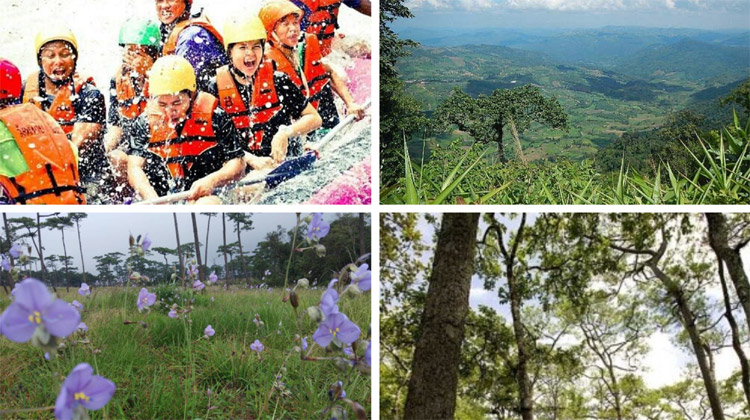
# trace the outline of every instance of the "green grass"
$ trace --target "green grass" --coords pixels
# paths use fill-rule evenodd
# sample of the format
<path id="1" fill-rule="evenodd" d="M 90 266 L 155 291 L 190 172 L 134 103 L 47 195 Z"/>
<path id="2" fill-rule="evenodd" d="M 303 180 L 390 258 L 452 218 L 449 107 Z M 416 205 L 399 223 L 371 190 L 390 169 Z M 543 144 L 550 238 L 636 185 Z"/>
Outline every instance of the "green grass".
<path id="1" fill-rule="evenodd" d="M 305 315 L 299 317 L 300 332 L 291 304 L 283 304 L 281 292 L 239 290 L 232 293 L 214 288 L 196 296 L 189 329 L 185 328 L 183 321 L 167 317 L 166 305 L 157 301 L 148 315 L 139 314 L 135 302 L 139 288 L 97 289 L 91 298 L 83 299 L 72 290 L 68 293 L 59 287 L 59 296 L 69 302 L 76 298 L 84 303 L 82 319 L 90 329 L 84 337 L 76 333 L 68 338 L 59 358 L 47 362 L 41 349 L 0 338 L 0 410 L 53 406 L 62 381 L 77 363 L 90 363 L 97 373 L 113 381 L 118 389 L 104 409 L 90 413 L 93 418 L 170 418 L 317 419 L 329 401 L 327 394 L 331 384 L 348 376 L 335 368 L 332 361 L 303 361 L 293 347 L 300 345 L 299 337 L 307 336 L 309 345 L 317 325 Z M 352 300 L 344 297 L 339 301 L 340 310 L 361 327 L 364 341 L 370 321 L 370 295 L 366 293 Z M 370 376 L 353 371 L 344 385 L 348 396 L 370 412 Z M 300 313 L 319 302 L 321 290 L 300 291 Z M 13 415 L 22 418 L 52 418 L 52 411 Z M 248 347 L 257 338 L 266 346 L 260 357 Z M 272 391 L 277 373 L 281 375 L 287 392 Z M 216 334 L 209 339 L 202 338 L 204 328 L 211 324 Z M 265 324 L 260 330 L 252 320 L 257 313 Z M 326 357 L 325 351 L 316 346 L 311 356 Z M 0 310 L 4 310 L 10 302 L 4 295 L 0 300 Z M 186 333 L 193 339 L 187 346 Z M 126 326 L 123 321 L 138 321 Z M 190 369 L 195 364 L 194 380 Z M 139 321 L 145 321 L 147 328 L 141 326 Z M 363 347 L 356 353 L 363 354 Z"/>

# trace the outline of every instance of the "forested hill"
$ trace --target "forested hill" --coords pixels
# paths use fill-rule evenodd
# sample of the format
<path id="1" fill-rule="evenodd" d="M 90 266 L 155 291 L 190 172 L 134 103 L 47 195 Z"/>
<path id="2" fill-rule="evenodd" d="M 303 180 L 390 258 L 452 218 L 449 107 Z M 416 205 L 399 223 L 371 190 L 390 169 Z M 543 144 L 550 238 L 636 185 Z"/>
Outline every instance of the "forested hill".
<path id="1" fill-rule="evenodd" d="M 748 76 L 748 62 L 750 58 L 750 51 L 747 46 L 728 46 L 689 39 L 684 39 L 672 44 L 650 46 L 630 56 L 625 57 L 619 60 L 616 69 L 621 73 L 646 79 L 665 79 L 670 80 L 679 79 L 691 81 L 710 81 L 714 79 L 727 82 Z"/>

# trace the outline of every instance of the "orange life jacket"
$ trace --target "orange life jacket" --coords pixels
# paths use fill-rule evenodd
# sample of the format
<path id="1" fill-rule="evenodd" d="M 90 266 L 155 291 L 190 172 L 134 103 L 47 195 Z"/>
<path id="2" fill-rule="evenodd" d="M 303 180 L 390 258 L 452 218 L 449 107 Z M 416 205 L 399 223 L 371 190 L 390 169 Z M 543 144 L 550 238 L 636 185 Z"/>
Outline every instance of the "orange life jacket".
<path id="1" fill-rule="evenodd" d="M 316 35 L 306 34 L 304 48 L 304 61 L 303 65 L 304 73 L 304 80 L 294 65 L 283 53 L 279 47 L 273 46 L 267 51 L 267 57 L 273 60 L 277 65 L 277 70 L 286 73 L 295 84 L 310 101 L 314 108 L 318 109 L 318 104 L 321 98 L 323 88 L 330 82 L 330 76 L 326 71 L 322 63 L 322 57 Z"/>
<path id="2" fill-rule="evenodd" d="M 199 92 L 193 104 L 180 136 L 177 135 L 175 128 L 170 127 L 165 123 L 164 118 L 157 110 L 148 110 L 149 124 L 151 136 L 149 140 L 148 150 L 162 158 L 165 162 L 173 178 L 184 178 L 191 168 L 196 158 L 208 150 L 218 145 L 218 140 L 214 132 L 212 123 L 213 113 L 219 103 L 216 97 L 204 92 Z"/>
<path id="3" fill-rule="evenodd" d="M 73 106 L 72 93 L 79 94 L 84 84 L 90 83 L 94 86 L 94 81 L 92 77 L 82 76 L 75 72 L 72 79 L 73 84 L 68 83 L 59 90 L 48 110 L 45 111 L 58 122 L 66 134 L 70 134 L 73 130 L 76 119 L 75 110 Z M 28 76 L 24 91 L 23 100 L 24 104 L 28 102 L 36 105 L 39 109 L 43 109 L 43 103 L 38 99 L 40 97 L 39 72 L 34 72 Z"/>
<path id="4" fill-rule="evenodd" d="M 80 183 L 76 160 L 72 145 L 61 128 L 50 115 L 38 109 L 33 104 L 24 104 L 0 110 L 0 120 L 4 123 L 15 139 L 17 145 L 30 170 L 15 177 L 0 176 L 0 183 L 17 203 L 24 204 L 87 204 Z"/>
<path id="5" fill-rule="evenodd" d="M 141 93 L 139 94 L 134 84 L 129 70 L 121 68 L 114 76 L 116 93 L 117 104 L 110 104 L 110 106 L 118 106 L 118 111 L 123 118 L 132 119 L 136 118 L 147 108 L 148 88 L 147 82 L 145 82 Z"/>
<path id="6" fill-rule="evenodd" d="M 323 56 L 327 56 L 330 52 L 335 30 L 339 27 L 338 22 L 338 16 L 339 8 L 342 2 L 341 0 L 302 0 L 302 2 L 311 11 L 307 18 L 309 23 L 306 29 L 307 33 L 315 34 L 320 42 L 321 50 Z"/>
<path id="7" fill-rule="evenodd" d="M 250 110 L 244 102 L 227 65 L 217 69 L 217 85 L 220 105 L 232 118 L 237 129 L 250 128 L 252 135 L 248 145 L 249 150 L 260 150 L 265 133 L 271 132 L 273 127 L 269 127 L 269 122 L 273 116 L 277 114 L 281 108 L 281 103 L 278 97 L 273 77 L 274 71 L 274 62 L 265 58 L 254 76 Z"/>
<path id="8" fill-rule="evenodd" d="M 190 26 L 196 25 L 204 28 L 209 31 L 212 35 L 216 37 L 220 44 L 223 45 L 223 39 L 221 35 L 205 16 L 201 14 L 200 16 L 190 18 L 177 23 L 169 35 L 162 48 L 162 55 L 170 55 L 175 53 L 177 46 L 179 36 L 182 30 Z"/>

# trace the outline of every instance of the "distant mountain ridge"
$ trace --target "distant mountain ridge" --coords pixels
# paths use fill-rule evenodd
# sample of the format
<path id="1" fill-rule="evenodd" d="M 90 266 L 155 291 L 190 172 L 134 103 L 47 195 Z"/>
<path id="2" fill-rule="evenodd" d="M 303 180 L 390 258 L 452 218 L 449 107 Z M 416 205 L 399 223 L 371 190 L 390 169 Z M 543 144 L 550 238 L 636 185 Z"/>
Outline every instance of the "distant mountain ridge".
<path id="1" fill-rule="evenodd" d="M 656 28 L 624 26 L 607 26 L 602 28 L 588 29 L 520 29 L 507 28 L 443 29 L 404 28 L 398 31 L 402 37 L 412 39 L 428 46 L 443 47 L 475 44 L 498 45 L 530 51 L 540 52 L 561 63 L 593 65 L 606 68 L 622 65 L 625 57 L 632 56 L 647 48 L 677 44 L 688 39 L 721 47 L 742 47 L 750 51 L 750 31 L 729 30 L 725 31 L 711 31 L 696 29 L 674 28 Z M 750 54 L 748 54 L 745 61 L 750 61 Z"/>

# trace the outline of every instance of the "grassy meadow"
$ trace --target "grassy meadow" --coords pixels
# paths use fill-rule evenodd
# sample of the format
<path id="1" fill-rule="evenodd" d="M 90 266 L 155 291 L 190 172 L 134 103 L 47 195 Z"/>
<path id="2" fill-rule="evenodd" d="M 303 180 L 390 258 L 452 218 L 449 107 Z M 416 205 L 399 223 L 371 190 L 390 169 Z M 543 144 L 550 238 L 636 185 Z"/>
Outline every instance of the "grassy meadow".
<path id="1" fill-rule="evenodd" d="M 152 287 L 148 291 L 157 293 L 157 300 L 149 312 L 139 313 L 135 304 L 140 287 L 94 288 L 91 296 L 84 298 L 74 289 L 58 288 L 58 296 L 69 303 L 76 299 L 84 305 L 80 320 L 88 326 L 87 333 L 77 332 L 67 337 L 58 357 L 47 361 L 41 349 L 0 338 L 0 418 L 3 411 L 36 408 L 48 408 L 44 410 L 11 413 L 11 418 L 54 418 L 52 409 L 64 378 L 77 364 L 85 362 L 94 367 L 95 373 L 113 381 L 117 387 L 115 394 L 102 410 L 88 412 L 93 419 L 147 418 L 192 419 L 329 419 L 333 412 L 323 410 L 332 405 L 328 394 L 332 384 L 343 380 L 347 398 L 360 404 L 366 413 L 370 413 L 370 375 L 345 365 L 339 370 L 333 360 L 301 360 L 301 338 L 307 337 L 309 357 L 334 357 L 344 353 L 328 354 L 311 340 L 318 324 L 309 318 L 305 309 L 318 304 L 323 290 L 298 290 L 299 305 L 297 314 L 289 302 L 282 302 L 282 290 L 252 289 L 232 287 L 227 291 L 218 286 L 207 287 L 201 292 L 166 286 Z M 370 293 L 364 293 L 354 298 L 340 297 L 339 309 L 361 328 L 360 342 L 366 344 L 370 322 Z M 186 320 L 167 316 L 171 303 L 186 304 L 195 299 Z M 9 297 L 3 293 L 0 297 L 0 312 L 10 304 Z M 265 346 L 260 354 L 249 347 L 257 339 Z M 357 418 L 351 407 L 341 400 L 338 404 L 344 407 L 351 418 Z M 204 330 L 210 323 L 216 334 L 209 338 L 204 337 Z M 363 345 L 355 350 L 360 358 L 366 349 Z M 257 316 L 264 323 L 255 322 Z"/>

